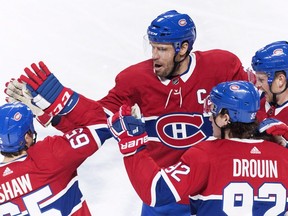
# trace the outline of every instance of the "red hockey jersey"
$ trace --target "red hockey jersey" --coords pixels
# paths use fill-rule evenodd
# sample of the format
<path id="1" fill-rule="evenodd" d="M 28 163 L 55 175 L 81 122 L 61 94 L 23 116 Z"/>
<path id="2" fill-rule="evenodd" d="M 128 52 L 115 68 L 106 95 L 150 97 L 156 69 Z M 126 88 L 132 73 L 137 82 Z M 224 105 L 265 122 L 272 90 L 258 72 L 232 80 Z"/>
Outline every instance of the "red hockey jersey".
<path id="1" fill-rule="evenodd" d="M 260 105 L 260 109 L 257 114 L 257 118 L 260 122 L 261 121 L 266 118 L 274 118 L 279 120 L 283 122 L 288 125 L 288 114 L 287 116 L 288 110 L 288 101 L 281 105 L 276 107 L 271 105 L 266 101 L 265 97 L 264 96 L 261 100 Z"/>
<path id="2" fill-rule="evenodd" d="M 257 216 L 270 215 L 287 215 L 287 199 L 288 181 L 287 177 L 288 155 L 288 150 L 274 143 L 262 140 L 220 139 L 212 141 L 205 141 L 197 145 L 185 152 L 179 161 L 173 165 L 162 169 L 152 160 L 146 149 L 132 156 L 124 158 L 128 175 L 135 189 L 143 201 L 152 206 L 159 206 L 178 201 L 189 196 L 192 213 L 198 216 L 215 215 L 219 216 L 230 215 L 253 215 Z"/>
<path id="3" fill-rule="evenodd" d="M 153 159 L 161 166 L 166 166 L 175 163 L 188 148 L 206 139 L 212 134 L 212 129 L 208 117 L 203 116 L 203 104 L 205 99 L 215 85 L 221 82 L 233 80 L 248 80 L 247 74 L 243 69 L 241 62 L 235 55 L 227 51 L 219 50 L 212 50 L 203 52 L 197 51 L 190 55 L 190 65 L 187 71 L 180 76 L 175 77 L 170 80 L 161 81 L 155 74 L 153 70 L 153 63 L 152 59 L 137 64 L 129 67 L 121 72 L 117 75 L 115 87 L 109 91 L 108 95 L 103 98 L 99 101 L 103 106 L 107 114 L 116 113 L 121 105 L 126 104 L 131 106 L 136 103 L 139 105 L 146 123 L 146 128 L 150 142 L 147 148 Z"/>

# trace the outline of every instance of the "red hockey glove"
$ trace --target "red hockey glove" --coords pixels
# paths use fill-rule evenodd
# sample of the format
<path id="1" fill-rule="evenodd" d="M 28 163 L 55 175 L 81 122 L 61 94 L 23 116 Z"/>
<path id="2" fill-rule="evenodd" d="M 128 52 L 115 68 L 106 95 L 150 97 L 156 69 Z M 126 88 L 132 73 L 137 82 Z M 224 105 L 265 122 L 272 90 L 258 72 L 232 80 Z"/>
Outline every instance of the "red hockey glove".
<path id="1" fill-rule="evenodd" d="M 41 125 L 45 127 L 47 127 L 50 123 L 53 117 L 47 114 L 39 108 L 31 103 L 31 96 L 27 95 L 23 95 L 23 93 L 22 91 L 25 85 L 25 84 L 20 82 L 15 79 L 11 79 L 9 83 L 8 81 L 5 86 L 6 87 L 4 91 L 8 96 L 7 98 L 6 96 L 6 101 L 10 103 L 14 102 L 19 101 L 23 103 L 28 106 L 36 117 L 36 118 Z"/>
<path id="2" fill-rule="evenodd" d="M 148 136 L 145 130 L 145 124 L 141 116 L 139 107 L 136 105 L 133 106 L 132 109 L 126 105 L 121 106 L 119 111 L 112 116 L 107 120 L 108 126 L 112 134 L 118 141 L 119 148 L 121 153 L 125 156 L 129 156 L 134 154 L 138 151 L 144 147 L 148 140 Z"/>
<path id="3" fill-rule="evenodd" d="M 58 114 L 63 115 L 70 112 L 74 107 L 78 101 L 79 95 L 75 92 L 70 89 L 63 86 L 59 81 L 49 70 L 45 64 L 41 61 L 39 64 L 39 68 L 34 62 L 31 66 L 34 72 L 33 72 L 28 68 L 23 69 L 28 76 L 21 75 L 19 79 L 26 83 L 27 88 L 30 92 L 32 96 L 32 103 L 41 108 L 44 112 L 50 114 L 48 115 L 54 116 Z"/>
<path id="4" fill-rule="evenodd" d="M 259 128 L 259 132 L 261 133 L 265 132 L 274 136 L 282 136 L 286 141 L 287 144 L 288 138 L 288 126 L 284 123 L 276 119 L 272 118 L 266 118 L 260 123 Z M 287 145 L 286 146 L 287 148 Z"/>

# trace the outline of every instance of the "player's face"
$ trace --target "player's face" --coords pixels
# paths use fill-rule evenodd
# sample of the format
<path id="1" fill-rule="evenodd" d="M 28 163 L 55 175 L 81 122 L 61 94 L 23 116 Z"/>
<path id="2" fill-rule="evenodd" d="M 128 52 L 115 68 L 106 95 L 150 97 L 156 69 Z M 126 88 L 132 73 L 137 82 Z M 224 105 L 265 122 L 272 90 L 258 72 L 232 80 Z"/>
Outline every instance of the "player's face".
<path id="1" fill-rule="evenodd" d="M 167 77 L 173 69 L 174 65 L 174 59 L 175 51 L 173 45 L 171 44 L 155 43 L 151 42 L 152 51 L 152 55 L 154 72 L 160 77 Z"/>
<path id="2" fill-rule="evenodd" d="M 209 118 L 210 122 L 211 121 L 213 133 L 213 136 L 220 139 L 221 137 L 221 130 L 218 125 L 219 123 L 220 125 L 220 117 L 219 115 L 216 117 L 215 118 L 212 114 Z"/>
<path id="3" fill-rule="evenodd" d="M 273 100 L 273 96 L 270 90 L 270 88 L 268 82 L 268 78 L 266 74 L 261 72 L 257 72 L 256 75 L 256 87 L 263 92 L 264 92 L 265 96 L 267 102 L 272 102 Z"/>
<path id="4" fill-rule="evenodd" d="M 210 108 L 210 112 L 211 114 L 209 118 L 210 122 L 211 121 L 213 133 L 213 136 L 217 138 L 221 139 L 221 130 L 220 128 L 226 125 L 227 125 L 227 121 L 229 120 L 229 116 L 227 114 L 221 115 L 222 114 L 217 114 L 215 113 L 216 109 L 215 105 L 211 102 Z"/>

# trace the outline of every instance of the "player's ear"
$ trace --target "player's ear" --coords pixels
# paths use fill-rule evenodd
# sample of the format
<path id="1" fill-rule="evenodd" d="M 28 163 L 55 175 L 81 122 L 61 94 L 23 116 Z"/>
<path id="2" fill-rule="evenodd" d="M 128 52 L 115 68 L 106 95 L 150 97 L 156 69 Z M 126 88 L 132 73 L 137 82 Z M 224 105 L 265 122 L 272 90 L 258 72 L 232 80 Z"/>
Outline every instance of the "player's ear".
<path id="1" fill-rule="evenodd" d="M 222 128 L 222 127 L 225 128 L 230 122 L 230 116 L 227 114 L 218 114 L 216 118 L 216 120 L 215 120 L 217 125 Z"/>
<path id="2" fill-rule="evenodd" d="M 282 73 L 281 73 L 277 75 L 276 79 L 278 79 L 278 85 L 280 88 L 284 86 L 286 86 L 286 81 L 287 83 L 286 76 Z"/>
<path id="3" fill-rule="evenodd" d="M 32 145 L 33 141 L 33 135 L 30 135 L 32 134 L 28 132 L 25 134 L 25 138 L 26 146 L 29 147 Z"/>
<path id="4" fill-rule="evenodd" d="M 188 44 L 189 46 L 188 42 L 184 42 L 183 44 L 182 42 L 181 48 L 179 52 L 179 53 L 181 56 L 186 55 L 188 48 Z"/>
<path id="5" fill-rule="evenodd" d="M 223 122 L 224 127 L 225 126 L 229 124 L 230 122 L 230 118 L 229 114 L 224 114 L 222 118 Z"/>

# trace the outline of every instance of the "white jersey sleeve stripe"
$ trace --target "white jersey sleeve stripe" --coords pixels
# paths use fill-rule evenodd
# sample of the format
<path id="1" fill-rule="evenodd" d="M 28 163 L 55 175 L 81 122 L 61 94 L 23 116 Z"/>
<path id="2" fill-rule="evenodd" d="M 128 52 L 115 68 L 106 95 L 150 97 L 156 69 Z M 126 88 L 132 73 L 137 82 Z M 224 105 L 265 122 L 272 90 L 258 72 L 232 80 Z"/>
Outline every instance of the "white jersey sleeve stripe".
<path id="1" fill-rule="evenodd" d="M 153 179 L 151 187 L 151 202 L 150 206 L 153 206 L 154 207 L 156 203 L 156 187 L 157 183 L 161 176 L 161 174 L 162 173 L 158 172 Z"/>
<path id="2" fill-rule="evenodd" d="M 101 147 L 103 143 L 102 143 L 100 138 L 99 137 L 97 133 L 97 129 L 105 128 L 109 129 L 108 128 L 106 124 L 99 124 L 95 125 L 87 126 L 87 127 L 90 131 L 99 148 Z"/>

